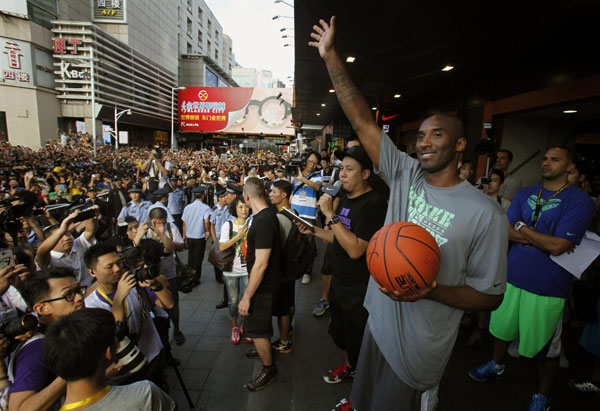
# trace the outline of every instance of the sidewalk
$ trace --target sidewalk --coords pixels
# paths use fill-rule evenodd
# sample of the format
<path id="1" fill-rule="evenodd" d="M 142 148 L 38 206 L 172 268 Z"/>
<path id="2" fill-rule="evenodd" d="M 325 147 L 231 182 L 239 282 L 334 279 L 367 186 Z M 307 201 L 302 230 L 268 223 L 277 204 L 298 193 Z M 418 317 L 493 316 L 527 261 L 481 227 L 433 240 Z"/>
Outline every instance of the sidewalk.
<path id="1" fill-rule="evenodd" d="M 222 297 L 222 285 L 216 283 L 212 266 L 205 259 L 201 284 L 188 294 L 180 293 L 181 327 L 187 341 L 179 347 L 172 341 L 173 355 L 182 362 L 179 368 L 196 410 L 303 411 L 331 410 L 341 398 L 349 395 L 352 380 L 336 384 L 326 384 L 321 377 L 324 372 L 342 362 L 341 352 L 334 345 L 328 333 L 329 313 L 318 319 L 312 316 L 312 310 L 320 297 L 321 285 L 319 270 L 324 249 L 320 244 L 312 283 L 304 286 L 298 281 L 296 287 L 296 314 L 294 322 L 293 353 L 274 355 L 279 375 L 269 386 L 258 392 L 251 393 L 243 386 L 260 370 L 260 360 L 248 360 L 243 353 L 253 345 L 242 342 L 237 347 L 230 343 L 231 328 L 226 309 L 216 310 L 215 306 Z M 464 348 L 464 342 L 471 332 L 467 329 L 461 331 L 440 387 L 438 411 L 525 410 L 537 383 L 537 365 L 531 361 L 510 359 L 507 363 L 507 378 L 503 381 L 487 383 L 476 383 L 467 376 L 468 370 L 488 360 L 492 350 L 491 337 L 479 348 Z M 552 410 L 579 411 L 600 410 L 600 396 L 574 394 L 564 386 L 564 382 L 573 371 L 560 369 L 556 382 Z M 168 368 L 171 395 L 177 402 L 180 411 L 189 409 L 185 396 L 172 368 Z M 583 357 L 574 341 L 567 343 L 567 353 L 576 369 L 587 371 L 591 363 Z M 279 336 L 274 322 L 274 339 Z M 187 252 L 179 254 L 185 262 Z"/>

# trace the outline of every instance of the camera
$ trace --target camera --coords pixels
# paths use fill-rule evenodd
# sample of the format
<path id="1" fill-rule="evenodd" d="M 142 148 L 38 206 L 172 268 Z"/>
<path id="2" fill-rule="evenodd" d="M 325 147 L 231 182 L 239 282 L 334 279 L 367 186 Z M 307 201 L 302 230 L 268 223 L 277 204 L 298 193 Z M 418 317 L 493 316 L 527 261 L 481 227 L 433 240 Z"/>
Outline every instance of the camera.
<path id="1" fill-rule="evenodd" d="M 119 320 L 116 324 L 117 329 L 116 331 L 116 335 L 118 342 L 115 352 L 115 362 L 121 362 L 122 366 L 121 371 L 122 373 L 133 374 L 141 370 L 147 364 L 147 359 L 137 346 L 127 335 L 127 325 Z"/>
<path id="2" fill-rule="evenodd" d="M 285 167 L 285 176 L 297 176 L 300 169 L 305 168 L 307 156 L 303 154 L 304 155 L 294 157 L 289 160 Z"/>
<path id="3" fill-rule="evenodd" d="M 162 245 L 156 241 L 149 239 L 143 239 L 137 247 L 131 247 L 124 249 L 121 253 L 123 260 L 123 265 L 125 269 L 133 274 L 135 279 L 140 282 L 151 281 L 157 278 L 160 274 L 160 257 L 162 254 Z"/>
<path id="4" fill-rule="evenodd" d="M 491 178 L 487 177 L 482 177 L 480 180 L 480 184 L 483 185 L 485 185 L 490 184 L 491 180 Z"/>
<path id="5" fill-rule="evenodd" d="M 72 220 L 75 222 L 79 222 L 87 220 L 94 217 L 95 215 L 95 211 L 90 209 L 84 209 Z"/>
<path id="6" fill-rule="evenodd" d="M 0 333 L 4 334 L 9 340 L 14 340 L 15 338 L 28 332 L 36 329 L 38 325 L 38 320 L 36 316 L 30 313 L 22 316 L 18 318 L 11 320 L 6 320 L 0 323 Z"/>

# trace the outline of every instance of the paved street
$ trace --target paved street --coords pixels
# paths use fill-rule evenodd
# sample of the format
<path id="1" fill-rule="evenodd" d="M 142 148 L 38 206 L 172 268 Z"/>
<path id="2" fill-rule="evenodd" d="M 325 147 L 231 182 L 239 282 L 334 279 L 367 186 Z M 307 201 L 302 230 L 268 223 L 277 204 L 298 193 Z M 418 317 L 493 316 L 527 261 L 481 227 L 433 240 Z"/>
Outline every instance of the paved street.
<path id="1" fill-rule="evenodd" d="M 252 346 L 245 343 L 235 346 L 230 343 L 230 326 L 226 309 L 216 310 L 215 305 L 221 298 L 222 286 L 215 281 L 212 266 L 205 260 L 201 284 L 189 294 L 181 294 L 182 329 L 187 338 L 185 344 L 178 346 L 172 342 L 174 355 L 183 362 L 179 367 L 196 409 L 207 410 L 313 411 L 330 410 L 338 401 L 349 393 L 352 381 L 345 381 L 339 384 L 325 384 L 321 373 L 342 361 L 341 353 L 337 350 L 327 332 L 329 315 L 316 319 L 310 314 L 320 295 L 320 274 L 308 285 L 303 285 L 298 281 L 296 290 L 297 312 L 294 323 L 294 349 L 292 353 L 276 355 L 275 359 L 280 375 L 263 391 L 249 393 L 244 386 L 259 370 L 261 361 L 247 359 L 243 353 Z M 525 360 L 510 360 L 507 365 L 507 379 L 499 382 L 480 384 L 469 379 L 466 373 L 469 369 L 489 359 L 491 352 L 491 338 L 484 345 L 475 349 L 463 348 L 471 330 L 465 329 L 461 333 L 440 388 L 440 411 L 471 410 L 525 410 L 536 381 L 536 364 Z M 556 384 L 552 410 L 600 410 L 600 397 L 573 394 L 562 383 L 573 371 L 561 369 Z M 189 410 L 187 402 L 173 370 L 169 367 L 170 394 L 177 402 L 180 410 Z M 581 370 L 588 370 L 589 364 L 574 341 L 568 341 L 567 352 L 573 363 Z M 318 270 L 323 253 L 321 249 L 315 266 Z M 180 253 L 185 262 L 185 253 Z"/>

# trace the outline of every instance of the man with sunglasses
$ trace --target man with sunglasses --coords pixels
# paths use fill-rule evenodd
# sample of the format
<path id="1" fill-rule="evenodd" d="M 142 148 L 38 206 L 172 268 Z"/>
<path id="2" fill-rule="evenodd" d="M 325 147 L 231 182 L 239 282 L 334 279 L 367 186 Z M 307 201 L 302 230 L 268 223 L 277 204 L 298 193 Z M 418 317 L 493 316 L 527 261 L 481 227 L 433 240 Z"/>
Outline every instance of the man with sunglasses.
<path id="1" fill-rule="evenodd" d="M 25 280 L 21 289 L 21 293 L 28 305 L 38 316 L 40 325 L 37 332 L 24 342 L 18 345 L 10 355 L 8 370 L 8 376 L 10 383 L 8 402 L 10 410 L 49 409 L 60 400 L 65 391 L 66 384 L 63 379 L 55 377 L 48 369 L 42 360 L 43 354 L 43 340 L 45 328 L 60 318 L 85 307 L 83 296 L 87 288 L 85 285 L 79 285 L 73 271 L 65 267 L 61 267 L 48 270 L 43 270 L 29 277 Z"/>

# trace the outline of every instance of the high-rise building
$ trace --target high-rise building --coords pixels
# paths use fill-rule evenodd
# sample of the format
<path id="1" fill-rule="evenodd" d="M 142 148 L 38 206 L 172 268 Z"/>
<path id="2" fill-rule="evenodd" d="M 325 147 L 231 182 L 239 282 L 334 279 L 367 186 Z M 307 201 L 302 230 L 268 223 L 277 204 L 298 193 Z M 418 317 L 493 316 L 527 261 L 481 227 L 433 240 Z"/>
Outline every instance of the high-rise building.
<path id="1" fill-rule="evenodd" d="M 128 132 L 129 144 L 167 143 L 173 114 L 172 101 L 176 102 L 178 86 L 238 86 L 231 76 L 234 61 L 231 40 L 203 0 L 143 0 L 12 0 L 0 3 L 0 59 L 2 63 L 0 82 L 0 139 L 35 148 L 42 146 L 49 138 L 56 138 L 56 130 L 79 130 L 91 133 L 95 127 L 97 136 L 102 135 L 103 126 L 114 126 L 115 113 L 130 109 L 133 114 L 124 116 L 118 121 L 118 130 Z"/>

